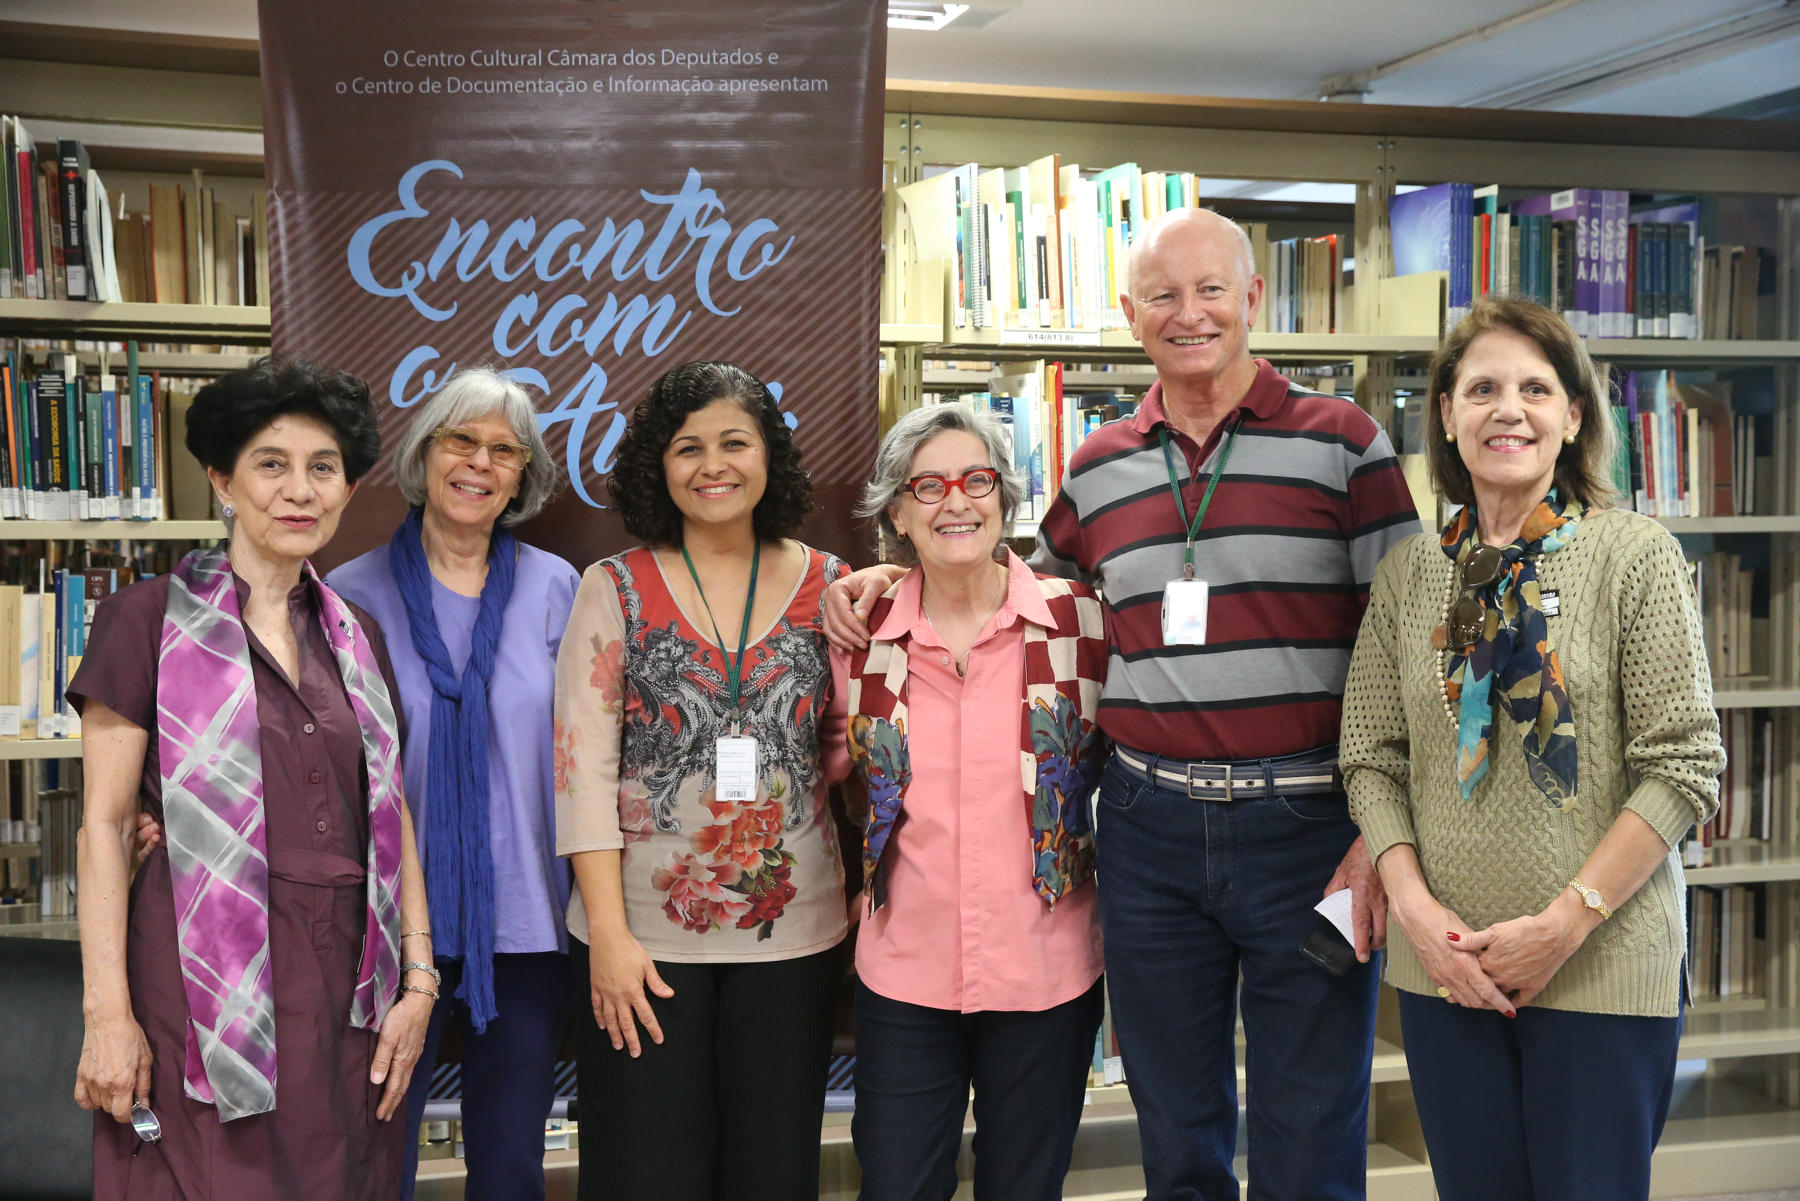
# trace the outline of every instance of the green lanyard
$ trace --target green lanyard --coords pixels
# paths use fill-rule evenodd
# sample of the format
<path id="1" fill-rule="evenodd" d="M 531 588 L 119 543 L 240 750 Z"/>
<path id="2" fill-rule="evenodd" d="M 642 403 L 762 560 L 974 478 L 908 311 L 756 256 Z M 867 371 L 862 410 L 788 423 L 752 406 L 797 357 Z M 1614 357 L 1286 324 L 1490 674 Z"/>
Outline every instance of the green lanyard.
<path id="1" fill-rule="evenodd" d="M 733 660 L 727 649 L 693 563 L 684 545 L 680 550 L 709 618 L 713 623 L 715 636 L 724 659 L 731 706 L 734 715 L 738 714 L 740 703 L 742 672 L 755 597 L 760 560 L 760 540 L 755 546 L 737 657 Z"/>
<path id="2" fill-rule="evenodd" d="M 1186 529 L 1183 579 L 1194 580 L 1194 540 L 1201 526 L 1213 495 L 1230 454 L 1241 419 L 1232 421 L 1227 437 L 1197 511 L 1190 523 L 1182 495 L 1180 478 L 1177 473 L 1170 448 L 1171 440 L 1166 426 L 1159 431 L 1160 442 L 1169 474 L 1171 488 L 1178 514 Z"/>

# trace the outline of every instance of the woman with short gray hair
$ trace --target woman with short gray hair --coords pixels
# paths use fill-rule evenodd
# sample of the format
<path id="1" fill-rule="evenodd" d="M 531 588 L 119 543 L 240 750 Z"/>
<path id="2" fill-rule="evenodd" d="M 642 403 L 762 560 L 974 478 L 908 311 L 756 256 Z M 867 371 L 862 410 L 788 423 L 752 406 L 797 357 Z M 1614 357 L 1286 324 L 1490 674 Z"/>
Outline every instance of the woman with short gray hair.
<path id="1" fill-rule="evenodd" d="M 946 431 L 960 431 L 980 438 L 998 479 L 1002 539 L 1011 536 L 1013 519 L 1024 496 L 1025 481 L 1011 465 L 1012 448 L 1006 428 L 994 417 L 961 403 L 928 405 L 905 414 L 891 428 L 878 449 L 873 476 L 864 487 L 854 509 L 855 517 L 875 520 L 886 560 L 911 567 L 919 558 L 907 541 L 899 537 L 888 510 L 908 491 L 914 454 L 935 436 Z"/>
<path id="2" fill-rule="evenodd" d="M 507 528 L 533 517 L 544 508 L 555 493 L 559 480 L 529 394 L 522 385 L 488 368 L 470 368 L 455 373 L 444 387 L 424 401 L 400 440 L 394 456 L 396 481 L 410 507 L 422 508 L 428 497 L 427 461 L 441 430 L 458 428 L 469 419 L 492 415 L 505 423 L 523 453 L 524 468 L 518 475 L 518 489 L 496 521 Z"/>
<path id="3" fill-rule="evenodd" d="M 555 661 L 580 577 L 568 563 L 517 541 L 507 528 L 539 512 L 553 495 L 556 478 L 529 393 L 492 369 L 461 370 L 420 407 L 398 444 L 395 475 L 412 509 L 388 544 L 342 566 L 329 576 L 330 585 L 368 610 L 388 633 L 409 734 L 402 764 L 429 890 L 436 890 L 430 931 L 416 932 L 442 976 L 442 992 L 407 1099 L 409 1128 L 402 1197 L 412 1197 L 420 1126 L 435 1058 L 447 1019 L 460 1024 L 469 1195 L 487 1198 L 543 1198 L 542 1129 L 553 1098 L 556 1055 L 567 1018 L 567 945 L 561 920 L 571 889 L 567 869 L 554 853 L 553 683 Z"/>
<path id="4" fill-rule="evenodd" d="M 975 1195 L 1042 1200 L 1061 1197 L 1103 998 L 1088 800 L 1102 767 L 1104 743 L 1094 723 L 1108 656 L 1099 599 L 1082 583 L 1036 575 L 1001 543 L 1023 491 L 1003 427 L 991 416 L 954 403 L 919 409 L 901 418 L 886 436 L 856 512 L 874 518 L 893 557 L 917 565 L 894 581 L 869 614 L 870 644 L 854 653 L 833 648 L 834 708 L 845 716 L 849 745 L 827 748 L 836 771 L 857 770 L 870 796 L 863 844 L 865 911 L 857 946 L 857 1107 L 852 1129 L 865 1201 L 951 1197 L 967 1096 L 973 1085 L 976 1125 Z"/>

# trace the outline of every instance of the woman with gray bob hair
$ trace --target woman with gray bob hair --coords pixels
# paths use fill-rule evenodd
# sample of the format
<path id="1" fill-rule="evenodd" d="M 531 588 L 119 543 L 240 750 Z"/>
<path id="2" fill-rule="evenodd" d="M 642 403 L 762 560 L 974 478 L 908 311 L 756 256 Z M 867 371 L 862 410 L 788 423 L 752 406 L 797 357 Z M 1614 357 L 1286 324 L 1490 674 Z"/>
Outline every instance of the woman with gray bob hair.
<path id="1" fill-rule="evenodd" d="M 884 550 L 894 561 L 908 566 L 918 563 L 917 552 L 896 530 L 889 510 L 907 491 L 915 453 L 926 443 L 945 431 L 959 431 L 977 436 L 986 447 L 988 461 L 999 477 L 1000 512 L 1003 538 L 1011 534 L 1013 518 L 1024 497 L 1025 481 L 1012 466 L 1012 448 L 1009 433 L 997 418 L 959 402 L 921 407 L 906 414 L 896 422 L 879 446 L 873 477 L 864 487 L 853 512 L 857 518 L 874 518 Z"/>
<path id="2" fill-rule="evenodd" d="M 560 481 L 542 434 L 530 396 L 523 386 L 487 367 L 461 369 L 423 403 L 398 442 L 395 460 L 396 481 L 410 507 L 424 506 L 427 493 L 426 462 L 438 431 L 459 426 L 470 419 L 494 414 L 511 429 L 514 443 L 525 451 L 524 469 L 519 476 L 517 493 L 497 519 L 499 525 L 511 527 L 536 515 L 552 500 Z"/>
<path id="3" fill-rule="evenodd" d="M 562 916 L 571 890 L 568 869 L 554 854 L 553 684 L 555 663 L 580 577 L 559 557 L 518 541 L 507 527 L 540 512 L 555 491 L 556 475 L 526 389 L 487 368 L 460 370 L 418 410 L 399 443 L 395 475 L 412 509 L 387 544 L 341 566 L 328 577 L 335 589 L 368 610 L 388 634 L 407 730 L 402 766 L 429 893 L 436 892 L 429 929 L 406 931 L 405 957 L 441 974 L 442 1003 L 434 1008 L 420 1064 L 406 1099 L 408 1128 L 401 1201 L 412 1198 L 420 1125 L 437 1050 L 448 1023 L 459 1026 L 464 1079 L 485 1082 L 468 1090 L 463 1105 L 470 1196 L 522 1201 L 544 1197 L 542 1128 L 553 1099 L 556 1057 L 567 1015 L 567 945 Z"/>
<path id="4" fill-rule="evenodd" d="M 1041 1201 L 1061 1198 L 1102 1006 L 1101 955 L 1088 802 L 1104 760 L 1104 740 L 1095 724 L 1108 657 L 1103 616 L 1095 591 L 1081 583 L 1035 573 L 1001 541 L 1024 492 L 1002 424 L 962 403 L 909 412 L 886 435 L 856 512 L 875 519 L 894 556 L 914 565 L 891 581 L 868 615 L 869 644 L 857 651 L 832 648 L 833 713 L 842 712 L 846 744 L 829 750 L 832 771 L 856 770 L 869 799 L 863 842 L 865 910 L 856 947 L 857 1106 L 851 1133 L 861 1168 L 862 1201 L 914 1201 L 953 1194 L 964 1107 L 973 1088 L 977 1125 L 974 1194 Z"/>

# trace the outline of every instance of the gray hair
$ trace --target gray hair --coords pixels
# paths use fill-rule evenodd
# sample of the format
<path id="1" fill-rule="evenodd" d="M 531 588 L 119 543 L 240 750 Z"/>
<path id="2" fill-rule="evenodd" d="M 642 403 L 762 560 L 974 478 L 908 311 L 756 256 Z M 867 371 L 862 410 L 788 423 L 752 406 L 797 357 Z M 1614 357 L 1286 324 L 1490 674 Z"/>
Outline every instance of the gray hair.
<path id="1" fill-rule="evenodd" d="M 427 499 L 424 465 L 435 429 L 497 414 L 508 424 L 515 438 L 530 451 L 530 460 L 521 474 L 518 493 L 497 520 L 500 525 L 511 526 L 537 515 L 554 496 L 559 482 L 529 394 L 522 385 L 485 366 L 458 369 L 441 389 L 424 401 L 400 439 L 395 455 L 396 481 L 409 506 L 421 507 Z"/>
<path id="2" fill-rule="evenodd" d="M 853 510 L 855 517 L 875 519 L 884 555 L 906 566 L 918 562 L 912 544 L 899 538 L 890 516 L 889 508 L 905 494 L 915 455 L 930 439 L 943 432 L 958 431 L 971 434 L 983 441 L 989 461 L 998 473 L 1003 537 L 1010 535 L 1013 517 L 1025 495 L 1025 480 L 1013 467 L 1011 439 L 1004 425 L 990 413 L 978 412 L 962 401 L 921 407 L 903 415 L 883 438 L 877 453 L 873 478 L 865 485 Z"/>

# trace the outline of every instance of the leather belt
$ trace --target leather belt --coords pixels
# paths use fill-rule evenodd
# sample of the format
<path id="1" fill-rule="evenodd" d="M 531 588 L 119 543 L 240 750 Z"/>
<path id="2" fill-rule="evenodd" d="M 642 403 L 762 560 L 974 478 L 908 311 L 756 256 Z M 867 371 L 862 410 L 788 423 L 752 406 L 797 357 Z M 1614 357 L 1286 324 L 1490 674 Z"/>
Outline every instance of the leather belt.
<path id="1" fill-rule="evenodd" d="M 1186 794 L 1189 799 L 1222 802 L 1256 799 L 1276 794 L 1307 795 L 1342 791 L 1342 777 L 1333 763 L 1287 764 L 1271 761 L 1216 763 L 1145 757 L 1122 746 L 1115 746 L 1114 757 L 1128 771 L 1153 785 Z"/>

